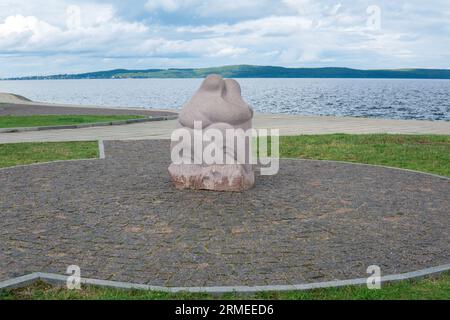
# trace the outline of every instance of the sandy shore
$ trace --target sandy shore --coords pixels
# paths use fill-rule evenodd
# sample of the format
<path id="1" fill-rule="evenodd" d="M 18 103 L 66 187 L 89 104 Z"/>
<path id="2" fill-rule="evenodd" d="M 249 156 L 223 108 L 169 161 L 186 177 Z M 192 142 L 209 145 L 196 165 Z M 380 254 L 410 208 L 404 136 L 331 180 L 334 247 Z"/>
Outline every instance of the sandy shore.
<path id="1" fill-rule="evenodd" d="M 356 134 L 379 133 L 424 134 L 439 134 L 450 135 L 450 122 L 444 121 L 400 120 L 347 117 L 319 116 L 284 115 L 271 114 L 256 114 L 254 118 L 254 128 L 280 129 L 280 135 L 318 134 L 341 133 Z M 85 140 L 130 140 L 153 139 L 169 139 L 171 133 L 176 126 L 176 119 L 156 122 L 133 124 L 122 126 L 99 127 L 29 132 L 7 133 L 0 134 L 0 143 L 8 143 L 32 141 L 62 141 Z M 153 109 L 149 110 L 136 108 L 132 109 L 116 108 L 107 108 L 95 106 L 79 106 L 32 102 L 20 97 L 9 94 L 0 93 L 0 108 L 9 104 L 24 108 L 30 107 L 35 108 L 40 107 L 45 109 L 57 107 L 66 110 L 80 110 L 92 109 L 105 111 L 122 112 L 129 113 L 131 109 L 147 112 L 174 112 L 174 110 L 160 109 Z"/>
<path id="2" fill-rule="evenodd" d="M 159 116 L 176 115 L 176 112 L 167 110 L 159 109 L 129 108 L 106 107 L 98 106 L 87 106 L 77 105 L 59 104 L 36 102 L 30 100 L 24 97 L 17 95 L 5 93 L 0 93 L 0 116 L 9 115 L 92 115 L 136 115 Z"/>

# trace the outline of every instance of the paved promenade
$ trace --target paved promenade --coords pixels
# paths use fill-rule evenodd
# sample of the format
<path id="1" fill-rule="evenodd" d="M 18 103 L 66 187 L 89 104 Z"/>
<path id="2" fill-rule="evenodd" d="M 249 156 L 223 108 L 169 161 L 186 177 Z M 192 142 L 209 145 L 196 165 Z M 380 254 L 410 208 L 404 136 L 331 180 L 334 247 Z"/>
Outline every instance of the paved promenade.
<path id="1" fill-rule="evenodd" d="M 356 134 L 369 133 L 392 133 L 415 134 L 445 134 L 450 135 L 450 122 L 438 121 L 394 120 L 357 118 L 353 118 L 314 116 L 301 116 L 256 114 L 253 125 L 257 128 L 279 128 L 281 135 L 342 133 Z M 172 131 L 176 126 L 176 120 L 163 121 L 143 123 L 120 126 L 96 127 L 77 129 L 54 130 L 31 132 L 7 133 L 0 134 L 0 143 L 9 143 L 39 141 L 71 141 L 94 140 L 130 140 L 153 139 L 169 139 Z"/>
<path id="2" fill-rule="evenodd" d="M 450 122 L 440 121 L 398 120 L 364 118 L 319 116 L 280 115 L 267 114 L 255 114 L 254 124 L 255 128 L 279 128 L 282 135 L 317 134 L 340 133 L 358 134 L 369 133 L 391 133 L 414 134 L 445 134 L 450 135 Z M 99 139 L 108 140 L 130 140 L 153 139 L 168 139 L 176 124 L 176 120 L 134 124 L 120 126 L 98 127 L 75 129 L 40 131 L 36 132 L 0 133 L 0 143 L 9 143 L 39 141 L 54 141 L 95 140 Z M 46 104 L 27 101 L 10 95 L 0 94 L 0 103 L 12 103 L 42 106 Z M 82 106 L 56 105 L 48 104 L 51 106 L 84 108 Z M 89 106 L 90 109 L 96 106 Z"/>

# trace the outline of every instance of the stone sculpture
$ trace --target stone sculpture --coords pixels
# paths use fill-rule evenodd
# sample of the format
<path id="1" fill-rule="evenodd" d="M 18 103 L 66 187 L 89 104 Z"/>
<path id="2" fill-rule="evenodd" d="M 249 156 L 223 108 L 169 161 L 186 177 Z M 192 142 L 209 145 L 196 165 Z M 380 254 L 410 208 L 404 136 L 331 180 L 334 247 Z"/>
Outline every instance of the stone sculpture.
<path id="1" fill-rule="evenodd" d="M 251 135 L 242 135 L 243 131 L 248 133 L 252 127 L 253 109 L 242 100 L 240 85 L 233 79 L 224 79 L 217 75 L 209 75 L 203 82 L 200 88 L 194 95 L 183 107 L 179 115 L 177 130 L 182 129 L 184 133 L 189 133 L 189 138 L 181 141 L 175 139 L 173 134 L 171 147 L 172 155 L 172 162 L 169 168 L 171 178 L 176 188 L 181 189 L 189 188 L 222 191 L 241 191 L 251 188 L 254 184 L 255 179 L 251 163 Z M 224 163 L 220 161 L 205 163 L 205 153 L 212 143 L 216 153 L 217 159 L 224 159 Z M 182 163 L 174 163 L 173 154 L 178 154 L 183 159 Z M 204 139 L 208 132 L 213 132 L 217 139 Z M 236 138 L 231 139 L 225 139 L 230 132 L 237 132 Z M 202 141 L 196 145 L 195 137 L 203 137 Z M 223 139 L 216 137 L 220 133 Z M 185 152 L 180 155 L 179 150 Z"/>

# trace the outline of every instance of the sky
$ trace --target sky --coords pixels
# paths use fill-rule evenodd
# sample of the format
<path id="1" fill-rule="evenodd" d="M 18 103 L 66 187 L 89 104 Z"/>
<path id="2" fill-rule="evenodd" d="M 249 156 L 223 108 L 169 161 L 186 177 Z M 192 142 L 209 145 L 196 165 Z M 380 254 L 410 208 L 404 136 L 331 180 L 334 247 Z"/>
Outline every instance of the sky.
<path id="1" fill-rule="evenodd" d="M 269 65 L 292 67 L 319 67 L 332 66 L 365 69 L 396 68 L 450 68 L 450 0 L 371 0 L 335 0 L 138 0 L 134 1 L 104 0 L 0 0 L 0 77 L 75 73 L 122 68 L 132 69 L 205 67 L 240 64 Z"/>

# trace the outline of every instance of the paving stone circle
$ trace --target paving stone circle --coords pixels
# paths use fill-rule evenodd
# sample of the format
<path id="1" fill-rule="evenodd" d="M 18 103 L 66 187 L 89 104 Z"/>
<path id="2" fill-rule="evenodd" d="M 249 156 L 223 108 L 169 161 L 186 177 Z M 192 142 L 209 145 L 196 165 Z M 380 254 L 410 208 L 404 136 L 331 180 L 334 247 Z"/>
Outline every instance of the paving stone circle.
<path id="1" fill-rule="evenodd" d="M 281 160 L 279 175 L 273 176 L 257 176 L 255 188 L 242 193 L 228 193 L 207 191 L 177 190 L 172 186 L 167 170 L 169 163 L 169 141 L 165 140 L 141 141 L 105 141 L 106 160 L 73 161 L 0 169 L 0 281 L 37 271 L 64 274 L 68 265 L 79 264 L 83 277 L 165 286 L 287 285 L 365 277 L 368 265 L 380 265 L 383 275 L 401 273 L 450 263 L 450 179 L 402 170 L 335 162 L 300 160 Z"/>

